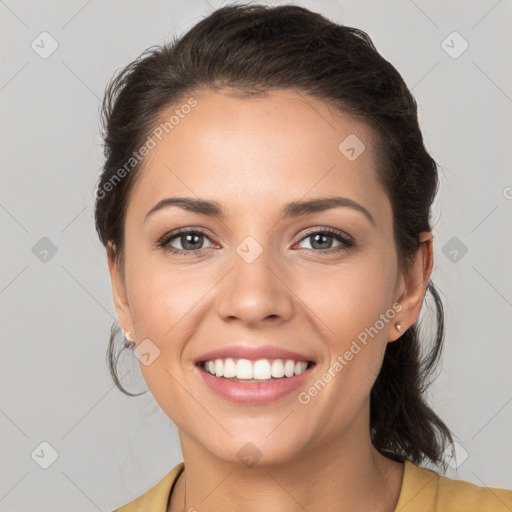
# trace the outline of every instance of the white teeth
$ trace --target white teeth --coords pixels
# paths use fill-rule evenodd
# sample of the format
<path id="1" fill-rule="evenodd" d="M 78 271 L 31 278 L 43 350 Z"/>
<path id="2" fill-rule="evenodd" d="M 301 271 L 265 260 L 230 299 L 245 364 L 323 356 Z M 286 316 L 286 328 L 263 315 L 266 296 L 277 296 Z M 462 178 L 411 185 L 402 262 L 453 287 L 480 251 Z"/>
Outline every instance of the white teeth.
<path id="1" fill-rule="evenodd" d="M 308 362 L 304 361 L 285 360 L 277 359 L 271 361 L 267 359 L 262 359 L 254 361 L 243 359 L 234 360 L 232 357 L 225 359 L 217 359 L 208 361 L 204 363 L 204 369 L 213 375 L 220 377 L 231 378 L 235 377 L 241 380 L 268 380 L 272 378 L 292 377 L 302 373 L 307 369 Z"/>
<path id="2" fill-rule="evenodd" d="M 230 358 L 229 358 L 224 361 L 223 370 L 224 375 L 222 375 L 226 378 L 231 378 L 236 377 L 236 366 L 234 360 Z"/>
<path id="3" fill-rule="evenodd" d="M 286 376 L 286 377 L 290 377 L 294 375 L 294 371 L 296 367 L 295 362 L 291 360 L 288 360 L 284 366 L 284 372 Z"/>
<path id="4" fill-rule="evenodd" d="M 215 372 L 216 376 L 222 377 L 223 375 L 223 366 L 222 361 L 221 361 L 217 359 L 214 364 Z"/>
<path id="5" fill-rule="evenodd" d="M 252 378 L 260 380 L 267 380 L 272 377 L 271 372 L 271 366 L 268 360 L 262 359 L 264 360 L 259 360 L 254 363 L 253 370 L 253 376 Z"/>
<path id="6" fill-rule="evenodd" d="M 276 378 L 280 378 L 284 376 L 285 374 L 285 369 L 283 364 L 281 360 L 276 360 L 272 362 L 271 373 L 272 377 Z"/>
<path id="7" fill-rule="evenodd" d="M 253 379 L 254 375 L 252 363 L 248 360 L 242 359 L 238 359 L 236 366 L 236 377 L 240 379 Z M 216 361 L 219 362 L 219 360 Z"/>

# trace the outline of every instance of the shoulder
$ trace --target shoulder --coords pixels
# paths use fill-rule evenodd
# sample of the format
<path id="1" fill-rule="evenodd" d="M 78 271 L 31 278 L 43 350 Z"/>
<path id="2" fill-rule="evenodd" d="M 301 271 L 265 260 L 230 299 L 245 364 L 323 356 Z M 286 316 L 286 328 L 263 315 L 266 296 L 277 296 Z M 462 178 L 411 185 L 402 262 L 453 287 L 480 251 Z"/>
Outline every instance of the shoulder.
<path id="1" fill-rule="evenodd" d="M 112 511 L 113 512 L 166 512 L 169 496 L 176 481 L 184 468 L 184 463 L 181 462 L 167 474 L 161 480 L 142 495 L 122 506 Z"/>
<path id="2" fill-rule="evenodd" d="M 408 461 L 405 461 L 402 488 L 395 512 L 510 512 L 512 508 L 512 490 L 488 487 L 481 487 L 469 482 L 442 476 L 429 469 L 419 467 Z"/>

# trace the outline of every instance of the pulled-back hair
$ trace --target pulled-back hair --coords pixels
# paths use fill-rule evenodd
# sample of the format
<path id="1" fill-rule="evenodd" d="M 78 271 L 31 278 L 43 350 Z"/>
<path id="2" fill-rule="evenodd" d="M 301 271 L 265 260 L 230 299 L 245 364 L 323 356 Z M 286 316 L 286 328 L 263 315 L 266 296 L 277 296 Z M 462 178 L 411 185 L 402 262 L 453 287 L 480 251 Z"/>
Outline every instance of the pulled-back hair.
<path id="1" fill-rule="evenodd" d="M 377 176 L 392 204 L 394 238 L 400 269 L 407 270 L 419 248 L 419 232 L 430 231 L 430 211 L 438 186 L 437 164 L 425 149 L 418 121 L 416 102 L 397 70 L 379 54 L 368 35 L 361 30 L 335 23 L 319 14 L 295 5 L 270 6 L 237 4 L 219 8 L 171 43 L 149 48 L 114 77 L 106 89 L 102 110 L 105 162 L 97 187 L 95 213 L 96 230 L 105 247 L 110 241 L 122 272 L 124 257 L 124 221 L 129 194 L 141 167 L 141 161 L 127 169 L 126 165 L 150 134 L 163 110 L 200 91 L 230 89 L 242 97 L 252 97 L 265 94 L 273 89 L 291 89 L 323 101 L 341 112 L 357 118 L 370 128 L 375 138 Z M 372 444 L 385 456 L 400 461 L 443 463 L 444 447 L 453 442 L 449 429 L 427 403 L 425 393 L 440 356 L 444 337 L 444 319 L 442 303 L 433 283 L 429 281 L 427 289 L 433 299 L 437 325 L 432 339 L 420 332 L 420 320 L 411 325 L 397 341 L 387 344 L 381 370 L 371 390 L 370 401 L 370 423 Z M 106 359 L 115 383 L 127 395 L 136 396 L 123 388 L 117 375 L 117 361 L 124 347 L 118 348 L 115 340 L 120 331 L 113 325 Z"/>

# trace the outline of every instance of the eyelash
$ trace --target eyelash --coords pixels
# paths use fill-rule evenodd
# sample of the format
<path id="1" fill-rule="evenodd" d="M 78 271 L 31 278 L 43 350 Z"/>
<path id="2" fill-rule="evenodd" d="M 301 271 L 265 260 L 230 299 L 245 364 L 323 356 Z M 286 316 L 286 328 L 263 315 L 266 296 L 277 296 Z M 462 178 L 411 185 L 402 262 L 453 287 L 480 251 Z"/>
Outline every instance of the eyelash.
<path id="1" fill-rule="evenodd" d="M 323 250 L 319 249 L 305 249 L 306 251 L 318 254 L 329 254 L 348 250 L 356 245 L 350 238 L 344 236 L 338 231 L 331 228 L 326 228 L 320 230 L 312 231 L 305 234 L 299 241 L 300 242 L 317 234 L 328 234 L 341 243 L 339 246 Z M 176 249 L 169 246 L 169 243 L 173 240 L 185 234 L 201 234 L 209 238 L 205 231 L 199 228 L 193 229 L 184 229 L 164 235 L 157 244 L 157 246 L 175 255 L 196 255 L 205 249 L 187 250 Z"/>

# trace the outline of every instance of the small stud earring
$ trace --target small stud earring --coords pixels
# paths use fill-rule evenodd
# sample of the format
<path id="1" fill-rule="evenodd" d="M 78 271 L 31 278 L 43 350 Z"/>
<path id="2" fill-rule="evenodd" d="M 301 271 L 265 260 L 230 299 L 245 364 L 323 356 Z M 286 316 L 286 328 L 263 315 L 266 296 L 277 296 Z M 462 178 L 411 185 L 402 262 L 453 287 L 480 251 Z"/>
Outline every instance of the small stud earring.
<path id="1" fill-rule="evenodd" d="M 399 332 L 403 331 L 402 330 L 402 325 L 400 323 L 396 323 L 395 326 L 396 330 Z"/>

